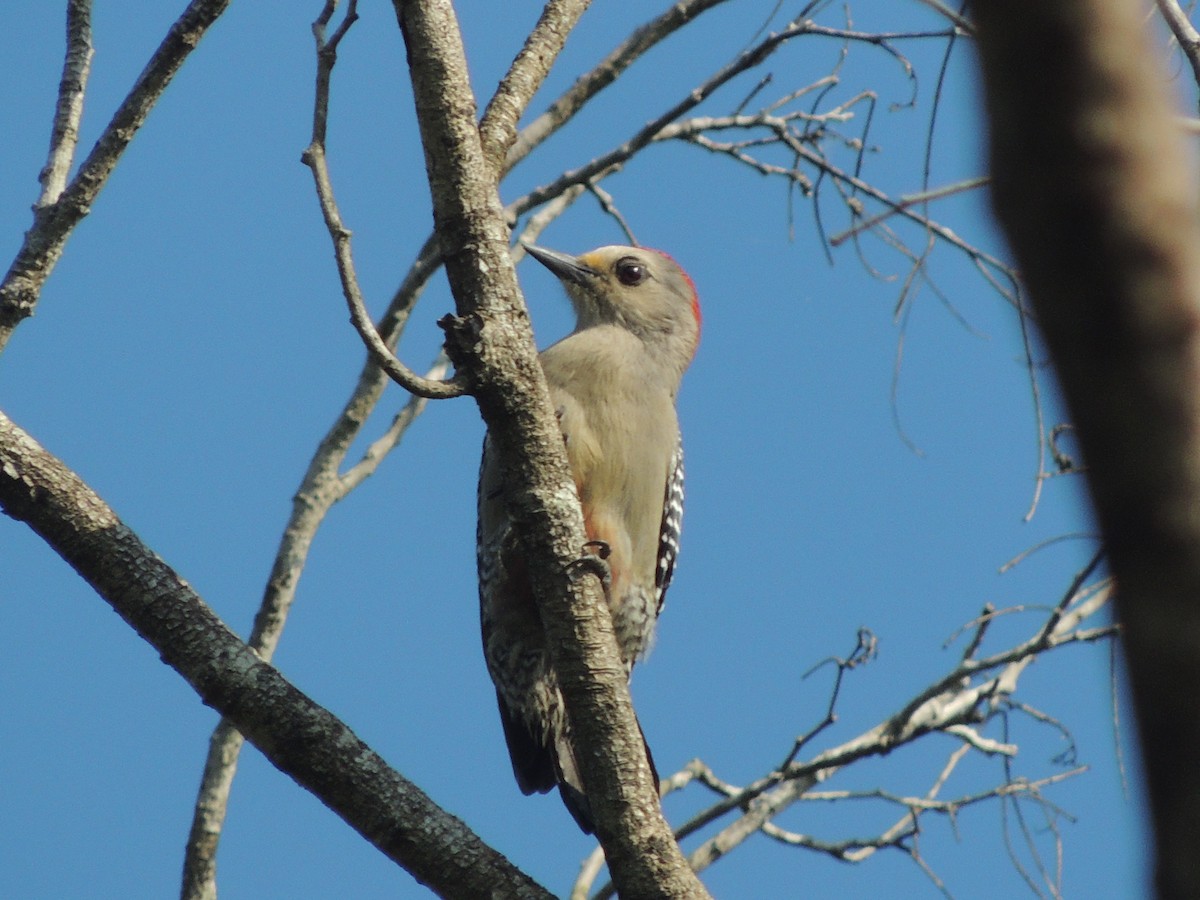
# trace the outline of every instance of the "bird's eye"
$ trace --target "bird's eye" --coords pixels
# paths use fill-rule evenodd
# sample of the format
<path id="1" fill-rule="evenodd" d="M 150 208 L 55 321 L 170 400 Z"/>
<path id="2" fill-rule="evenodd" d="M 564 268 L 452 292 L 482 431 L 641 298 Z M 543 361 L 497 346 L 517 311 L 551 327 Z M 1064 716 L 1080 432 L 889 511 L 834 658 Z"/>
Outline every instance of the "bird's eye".
<path id="1" fill-rule="evenodd" d="M 645 281 L 647 277 L 647 272 L 645 266 L 634 258 L 623 258 L 616 263 L 615 272 L 617 279 L 625 286 L 635 286 Z"/>

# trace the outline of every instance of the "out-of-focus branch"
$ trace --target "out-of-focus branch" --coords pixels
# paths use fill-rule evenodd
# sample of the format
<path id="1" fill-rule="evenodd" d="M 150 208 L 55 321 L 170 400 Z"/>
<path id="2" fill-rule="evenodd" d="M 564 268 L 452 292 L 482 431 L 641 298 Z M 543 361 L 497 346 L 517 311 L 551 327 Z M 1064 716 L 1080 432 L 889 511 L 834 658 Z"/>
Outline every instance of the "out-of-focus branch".
<path id="1" fill-rule="evenodd" d="M 67 0 L 67 46 L 54 117 L 48 159 L 39 176 L 43 189 L 35 208 L 49 206 L 57 200 L 65 187 L 77 146 L 87 84 L 94 50 L 91 31 L 91 0 Z"/>
<path id="2" fill-rule="evenodd" d="M 197 692 L 203 701 L 229 719 L 273 764 L 311 792 L 389 857 L 446 897 L 475 898 L 499 892 L 514 897 L 546 898 L 550 895 L 391 768 L 343 723 L 304 695 L 230 631 L 182 578 L 150 550 L 79 477 L 0 412 L 0 510 L 31 527 L 109 603 Z"/>
<path id="3" fill-rule="evenodd" d="M 1145 763 L 1156 842 L 1157 888 L 1163 898 L 1200 897 L 1200 772 L 1184 749 L 1200 745 L 1200 719 L 1163 700 L 1200 686 L 1200 337 L 1200 221 L 1194 156 L 1185 147 L 1143 19 L 1144 10 L 1133 0 L 996 0 L 974 5 L 988 108 L 994 204 L 1019 262 L 1076 429 L 1111 568 L 1120 586 L 1118 605 Z"/>
<path id="4" fill-rule="evenodd" d="M 49 205 L 35 207 L 34 221 L 0 286 L 0 352 L 4 349 L 16 326 L 33 313 L 43 286 L 61 255 L 66 242 L 75 227 L 86 215 L 128 145 L 171 80 L 211 25 L 228 7 L 230 0 L 194 0 L 174 23 L 71 182 Z"/>

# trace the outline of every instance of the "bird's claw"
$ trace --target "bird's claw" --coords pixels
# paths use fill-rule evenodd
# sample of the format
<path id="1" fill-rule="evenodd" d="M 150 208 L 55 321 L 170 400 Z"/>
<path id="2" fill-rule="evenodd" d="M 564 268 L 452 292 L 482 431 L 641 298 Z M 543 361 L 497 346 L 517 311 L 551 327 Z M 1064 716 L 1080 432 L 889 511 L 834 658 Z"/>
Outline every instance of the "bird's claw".
<path id="1" fill-rule="evenodd" d="M 586 555 L 597 556 L 600 560 L 605 561 L 611 556 L 611 547 L 606 541 L 600 540 L 590 540 L 582 544 Z"/>
<path id="2" fill-rule="evenodd" d="M 600 580 L 606 594 L 611 584 L 611 567 L 607 561 L 611 554 L 611 547 L 607 542 L 600 540 L 589 540 L 583 544 L 583 555 L 568 565 L 568 575 L 575 580 L 585 574 L 593 574 Z"/>

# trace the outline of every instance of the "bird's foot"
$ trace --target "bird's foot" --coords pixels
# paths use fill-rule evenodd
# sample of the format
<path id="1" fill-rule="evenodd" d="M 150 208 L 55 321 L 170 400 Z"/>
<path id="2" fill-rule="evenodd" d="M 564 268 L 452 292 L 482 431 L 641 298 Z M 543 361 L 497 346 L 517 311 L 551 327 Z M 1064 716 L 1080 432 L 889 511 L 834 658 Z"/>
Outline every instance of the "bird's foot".
<path id="1" fill-rule="evenodd" d="M 607 561 L 611 553 L 611 547 L 607 542 L 600 540 L 589 540 L 583 544 L 583 555 L 568 566 L 568 573 L 574 580 L 586 574 L 594 574 L 600 581 L 607 595 L 611 583 L 611 567 Z"/>

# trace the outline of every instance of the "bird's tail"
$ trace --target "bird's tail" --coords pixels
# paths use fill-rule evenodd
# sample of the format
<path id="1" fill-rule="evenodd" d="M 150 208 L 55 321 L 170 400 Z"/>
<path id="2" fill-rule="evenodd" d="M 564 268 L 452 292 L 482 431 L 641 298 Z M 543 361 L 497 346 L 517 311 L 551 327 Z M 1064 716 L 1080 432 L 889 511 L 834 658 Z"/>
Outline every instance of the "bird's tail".
<path id="1" fill-rule="evenodd" d="M 563 803 L 583 832 L 587 834 L 594 834 L 595 828 L 590 803 L 583 788 L 583 783 L 579 773 L 573 746 L 567 734 L 563 734 L 555 737 L 553 754 L 556 780 Z M 635 716 L 642 739 L 645 755 L 656 790 L 658 790 L 659 778 L 652 754 L 640 723 Z"/>
<path id="2" fill-rule="evenodd" d="M 581 829 L 588 834 L 594 833 L 594 822 L 590 805 L 584 789 L 569 731 L 565 729 L 552 729 L 550 734 L 543 737 L 535 736 L 523 718 L 513 714 L 497 693 L 503 726 L 516 780 L 523 794 L 546 793 L 557 785 L 564 804 Z M 658 776 L 652 754 L 639 721 L 638 726 L 651 774 L 657 788 Z"/>

